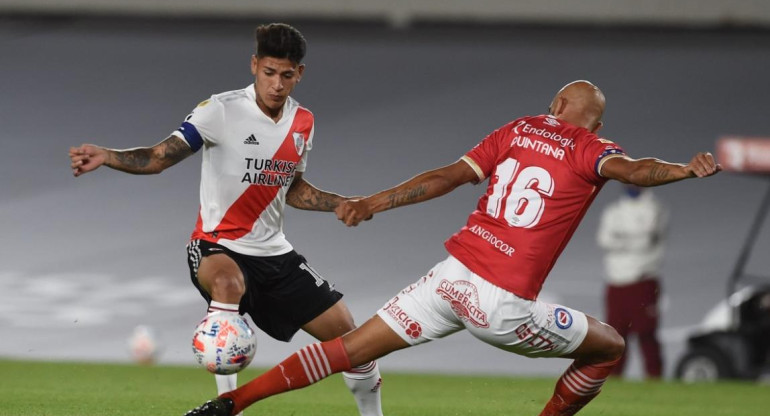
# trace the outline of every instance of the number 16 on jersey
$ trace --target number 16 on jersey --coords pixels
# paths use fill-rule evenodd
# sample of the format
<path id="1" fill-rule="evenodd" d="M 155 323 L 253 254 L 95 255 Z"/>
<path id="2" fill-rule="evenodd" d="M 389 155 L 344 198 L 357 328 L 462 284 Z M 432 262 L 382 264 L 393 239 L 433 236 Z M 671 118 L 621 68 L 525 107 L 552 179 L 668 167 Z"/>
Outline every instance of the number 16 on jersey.
<path id="1" fill-rule="evenodd" d="M 542 196 L 552 196 L 554 189 L 554 181 L 549 172 L 539 166 L 529 166 L 519 171 L 521 164 L 515 159 L 509 158 L 496 167 L 497 182 L 493 185 L 493 191 L 488 199 L 486 213 L 494 218 L 504 218 L 510 227 L 531 228 L 539 222 L 545 208 L 545 201 Z"/>

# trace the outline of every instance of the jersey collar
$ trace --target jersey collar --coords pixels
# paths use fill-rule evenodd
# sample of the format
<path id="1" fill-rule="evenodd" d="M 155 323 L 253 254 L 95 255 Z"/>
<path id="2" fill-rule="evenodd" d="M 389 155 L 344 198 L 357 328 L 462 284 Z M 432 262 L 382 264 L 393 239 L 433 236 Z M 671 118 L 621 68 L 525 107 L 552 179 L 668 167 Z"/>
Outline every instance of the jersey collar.
<path id="1" fill-rule="evenodd" d="M 270 120 L 271 123 L 280 124 L 286 120 L 291 117 L 287 117 L 290 113 L 296 106 L 296 102 L 290 95 L 284 104 L 281 119 L 275 122 L 258 107 L 256 100 L 256 86 L 253 82 L 245 88 L 245 91 L 250 100 L 253 104 L 256 111 L 260 116 Z"/>

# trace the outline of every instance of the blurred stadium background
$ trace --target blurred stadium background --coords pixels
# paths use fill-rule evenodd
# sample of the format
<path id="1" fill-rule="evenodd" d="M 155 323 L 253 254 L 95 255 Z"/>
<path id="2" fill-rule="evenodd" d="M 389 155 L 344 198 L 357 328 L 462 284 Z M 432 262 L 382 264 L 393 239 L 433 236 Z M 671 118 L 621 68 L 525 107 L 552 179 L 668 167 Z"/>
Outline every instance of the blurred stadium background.
<path id="1" fill-rule="evenodd" d="M 453 162 L 490 131 L 518 116 L 544 112 L 557 88 L 574 79 L 590 79 L 603 89 L 609 102 L 602 134 L 619 142 L 633 157 L 655 156 L 684 163 L 697 151 L 714 149 L 715 140 L 724 135 L 769 137 L 770 3 L 764 0 L 545 1 L 329 0 L 238 1 L 162 0 L 0 0 L 0 144 L 0 229 L 4 234 L 0 263 L 0 356 L 24 359 L 129 361 L 127 339 L 138 324 L 153 327 L 162 346 L 159 362 L 193 364 L 189 343 L 192 330 L 206 309 L 189 281 L 184 248 L 197 213 L 200 155 L 153 178 L 135 177 L 106 169 L 75 180 L 70 174 L 67 147 L 86 142 L 121 148 L 152 144 L 168 136 L 196 104 L 213 93 L 240 88 L 252 82 L 247 63 L 253 48 L 252 31 L 257 24 L 281 20 L 299 28 L 309 41 L 306 76 L 293 96 L 316 114 L 316 140 L 306 177 L 317 186 L 345 194 L 367 194 L 401 181 L 422 170 Z M 468 186 L 438 200 L 386 213 L 355 229 L 347 229 L 331 215 L 288 210 L 286 229 L 289 239 L 323 276 L 337 284 L 360 324 L 397 292 L 446 256 L 441 242 L 462 225 L 484 188 Z M 689 332 L 726 293 L 727 281 L 768 180 L 761 178 L 726 173 L 707 180 L 680 183 L 656 190 L 671 209 L 672 225 L 663 278 L 665 294 L 662 335 L 668 376 Z M 558 375 L 567 363 L 559 360 L 531 360 L 499 352 L 463 334 L 382 359 L 383 371 L 462 372 L 519 375 Z M 601 253 L 594 240 L 600 208 L 620 193 L 619 185 L 609 184 L 599 196 L 545 285 L 543 296 L 602 318 Z M 255 366 L 270 366 L 311 339 L 301 334 L 288 346 L 261 335 Z M 765 229 L 747 268 L 758 275 L 770 271 L 770 230 Z M 637 352 L 631 349 L 630 377 L 642 377 Z"/>

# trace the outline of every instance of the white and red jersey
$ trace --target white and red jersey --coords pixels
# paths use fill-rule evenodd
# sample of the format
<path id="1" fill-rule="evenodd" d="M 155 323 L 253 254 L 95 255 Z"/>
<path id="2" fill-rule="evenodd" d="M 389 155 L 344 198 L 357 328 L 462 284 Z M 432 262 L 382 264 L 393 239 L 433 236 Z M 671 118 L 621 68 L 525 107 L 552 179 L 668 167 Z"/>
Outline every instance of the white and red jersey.
<path id="1" fill-rule="evenodd" d="M 256 102 L 256 93 L 253 84 L 243 89 L 217 94 L 199 104 L 173 134 L 185 140 L 194 151 L 203 148 L 200 191 L 200 211 L 192 238 L 215 242 L 241 254 L 256 256 L 272 256 L 286 253 L 293 249 L 282 231 L 285 196 L 296 172 L 304 172 L 308 153 L 311 149 L 314 130 L 314 116 L 289 96 L 283 108 L 282 118 L 276 122 L 262 112 Z"/>
<path id="2" fill-rule="evenodd" d="M 466 225 L 446 241 L 445 245 L 449 252 L 475 273 L 496 285 L 526 299 L 536 299 L 547 276 L 598 192 L 606 181 L 600 174 L 602 164 L 610 158 L 624 155 L 623 150 L 611 141 L 603 139 L 583 128 L 570 125 L 551 116 L 542 115 L 517 119 L 493 132 L 462 158 L 476 171 L 480 179 L 490 178 L 486 194 L 480 198 L 477 208 L 470 216 Z"/>

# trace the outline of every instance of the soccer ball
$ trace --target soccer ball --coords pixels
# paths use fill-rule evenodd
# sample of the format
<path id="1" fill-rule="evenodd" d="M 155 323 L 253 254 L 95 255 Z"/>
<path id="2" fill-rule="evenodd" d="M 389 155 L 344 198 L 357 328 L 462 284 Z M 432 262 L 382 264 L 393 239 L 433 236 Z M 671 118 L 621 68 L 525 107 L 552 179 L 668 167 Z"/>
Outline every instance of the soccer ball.
<path id="1" fill-rule="evenodd" d="M 128 341 L 131 358 L 136 362 L 143 365 L 150 365 L 154 364 L 158 357 L 160 350 L 160 346 L 154 332 L 149 326 L 139 325 L 133 331 Z"/>
<path id="2" fill-rule="evenodd" d="M 219 311 L 207 315 L 196 327 L 192 340 L 192 351 L 198 363 L 211 373 L 223 375 L 236 373 L 247 367 L 252 360 L 256 351 L 256 335 L 242 315 L 236 313 Z"/>

